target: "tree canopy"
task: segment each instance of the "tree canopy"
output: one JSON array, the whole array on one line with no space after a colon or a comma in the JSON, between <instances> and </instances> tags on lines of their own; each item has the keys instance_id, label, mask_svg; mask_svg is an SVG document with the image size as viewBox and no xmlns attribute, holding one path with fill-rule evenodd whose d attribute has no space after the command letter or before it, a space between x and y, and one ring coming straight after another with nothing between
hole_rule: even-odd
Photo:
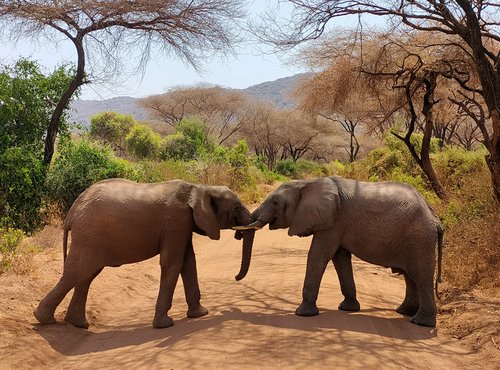
<instances>
[{"instance_id":1,"label":"tree canopy","mask_svg":"<svg viewBox=\"0 0 500 370\"><path fill-rule=\"evenodd\" d=\"M75 46L77 57L76 70L73 78L61 96L53 112L47 131L44 158L45 163L50 163L54 152L54 146L63 113L76 90L85 83L91 82L93 75L88 71L87 62L91 64L93 73L115 71L124 52L129 58L130 50L135 50L140 55L139 66L144 66L153 50L164 50L167 54L179 57L199 69L200 62L216 53L228 51L237 40L238 29L236 21L244 14L240 2L233 0L169 0L160 2L155 0L118 1L96 0L91 1L69 0L2 0L0 4L0 25L10 32L12 38L47 36L50 41L59 40L58 34L64 36Z\"/></svg>"}]
</instances>

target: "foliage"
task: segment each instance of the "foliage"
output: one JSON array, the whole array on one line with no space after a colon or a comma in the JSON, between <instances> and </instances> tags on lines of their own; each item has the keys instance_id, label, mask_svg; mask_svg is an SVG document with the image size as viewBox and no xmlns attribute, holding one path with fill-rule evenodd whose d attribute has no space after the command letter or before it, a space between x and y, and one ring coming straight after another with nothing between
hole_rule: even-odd
<instances>
[{"instance_id":1,"label":"foliage","mask_svg":"<svg viewBox=\"0 0 500 370\"><path fill-rule=\"evenodd\" d=\"M468 151L459 147L451 147L453 148L448 148L435 157L435 164L436 170L446 186L456 191L459 191L470 176L473 176L481 171L485 166L485 157L487 152L483 147L473 151Z\"/></svg>"},{"instance_id":2,"label":"foliage","mask_svg":"<svg viewBox=\"0 0 500 370\"><path fill-rule=\"evenodd\" d=\"M251 162L248 153L249 149L246 140L240 140L232 147L220 146L216 145L211 152L205 153L197 164L199 176L199 181L206 184L219 184L223 183L234 190L239 190L244 187L255 187L255 179L250 176L249 169Z\"/></svg>"},{"instance_id":3,"label":"foliage","mask_svg":"<svg viewBox=\"0 0 500 370\"><path fill-rule=\"evenodd\" d=\"M90 136L112 146L116 150L123 151L124 149L125 138L137 123L132 115L125 115L114 112L103 112L91 117L90 124Z\"/></svg>"},{"instance_id":4,"label":"foliage","mask_svg":"<svg viewBox=\"0 0 500 370\"><path fill-rule=\"evenodd\" d=\"M44 138L52 113L55 108L57 100L71 80L72 69L63 66L56 69L50 74L46 76L42 73L37 63L26 59L21 59L12 67L6 66L0 73L0 152L5 151L7 147L28 145L32 146L34 150L41 151L44 144ZM64 116L59 132L64 134L69 130Z\"/></svg>"},{"instance_id":5,"label":"foliage","mask_svg":"<svg viewBox=\"0 0 500 370\"><path fill-rule=\"evenodd\" d=\"M150 127L143 125L138 124L132 127L125 139L127 146L128 150L138 158L141 159L149 158L153 159L157 157L159 153L160 149L161 138L159 134L155 133Z\"/></svg>"},{"instance_id":6,"label":"foliage","mask_svg":"<svg viewBox=\"0 0 500 370\"><path fill-rule=\"evenodd\" d=\"M68 210L78 195L95 182L108 178L123 177L134 179L138 177L137 172L127 161L118 158L107 148L102 147L95 143L86 139L81 139L74 141L66 141L61 143L54 162L49 171L47 177L47 186L50 199L61 204L63 210Z\"/></svg>"},{"instance_id":7,"label":"foliage","mask_svg":"<svg viewBox=\"0 0 500 370\"><path fill-rule=\"evenodd\" d=\"M143 160L136 164L135 168L137 172L137 181L149 183L166 181L176 179L181 179L190 182L196 182L196 175L192 169L193 167L192 162L174 160L152 161Z\"/></svg>"},{"instance_id":8,"label":"foliage","mask_svg":"<svg viewBox=\"0 0 500 370\"><path fill-rule=\"evenodd\" d=\"M17 252L19 246L21 242L25 235L25 233L21 230L13 228L0 228L0 274L6 271L10 268L13 258Z\"/></svg>"},{"instance_id":9,"label":"foliage","mask_svg":"<svg viewBox=\"0 0 500 370\"><path fill-rule=\"evenodd\" d=\"M306 177L314 177L331 176L337 173L334 168L324 164L320 164L314 161L304 160L300 159L296 161L290 159L286 159L277 162L274 170L276 173L289 178L298 179Z\"/></svg>"},{"instance_id":10,"label":"foliage","mask_svg":"<svg viewBox=\"0 0 500 370\"><path fill-rule=\"evenodd\" d=\"M196 159L205 154L212 152L215 145L209 138L204 123L196 119L188 118L190 119L183 119L175 125L176 134L168 135L165 140L161 155L162 159L168 159L183 160L187 161Z\"/></svg>"},{"instance_id":11,"label":"foliage","mask_svg":"<svg viewBox=\"0 0 500 370\"><path fill-rule=\"evenodd\" d=\"M33 231L41 224L40 211L45 188L44 185L46 169L41 160L40 152L36 150L31 146L26 145L21 147L8 147L0 156L0 194L3 192L0 202L0 222L4 225L8 225L28 231Z\"/></svg>"}]
</instances>

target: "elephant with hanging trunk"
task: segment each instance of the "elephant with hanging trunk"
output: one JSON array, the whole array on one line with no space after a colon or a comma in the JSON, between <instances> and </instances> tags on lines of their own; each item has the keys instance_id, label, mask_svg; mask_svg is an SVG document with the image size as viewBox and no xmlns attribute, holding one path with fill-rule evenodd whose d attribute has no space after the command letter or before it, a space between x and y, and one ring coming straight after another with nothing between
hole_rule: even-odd
<instances>
[{"instance_id":1,"label":"elephant with hanging trunk","mask_svg":"<svg viewBox=\"0 0 500 370\"><path fill-rule=\"evenodd\" d=\"M88 291L92 280L107 266L115 267L144 260L159 254L161 270L160 287L152 326L158 328L170 327L175 322L167 315L172 303L172 298L179 275L182 277L188 309L187 316L191 318L207 315L208 311L201 305L195 257L192 241L193 232L218 240L220 236L220 230L251 223L250 213L233 192L222 186L204 186L192 184L179 180L150 184L140 184L121 179L112 179L96 183L81 194L70 209L64 223L64 270L61 279L39 304L33 314L41 324L55 323L54 311L69 291L75 288L64 319L78 327L88 328L85 310ZM243 244L252 244L254 231L236 231L236 237L243 238ZM71 230L71 247L67 255L67 239Z\"/></svg>"},{"instance_id":2,"label":"elephant with hanging trunk","mask_svg":"<svg viewBox=\"0 0 500 370\"><path fill-rule=\"evenodd\" d=\"M411 316L410 322L420 325L432 327L436 325L436 308L434 296L435 250L438 245L438 275L435 286L436 292L441 270L443 229L437 216L420 193L409 185L392 182L371 183L333 177L288 182L278 186L252 214L254 222L246 227L256 229L268 224L270 229L289 228L288 235L314 236L308 253L306 273L303 289L303 299L295 314L302 316L311 316L319 314L316 302L322 277L328 262L332 260L336 269L344 299L339 306L340 310L355 311L360 310L352 271L351 254L367 262L391 268L395 272L403 273L406 284L406 293L403 301L396 311L401 314Z\"/></svg>"}]
</instances>

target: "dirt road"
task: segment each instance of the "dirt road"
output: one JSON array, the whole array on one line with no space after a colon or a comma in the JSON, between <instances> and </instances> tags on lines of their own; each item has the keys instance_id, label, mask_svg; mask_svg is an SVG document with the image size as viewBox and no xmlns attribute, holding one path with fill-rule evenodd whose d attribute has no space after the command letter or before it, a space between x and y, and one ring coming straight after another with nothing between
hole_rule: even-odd
<instances>
[{"instance_id":1,"label":"dirt road","mask_svg":"<svg viewBox=\"0 0 500 370\"><path fill-rule=\"evenodd\" d=\"M209 310L209 315L196 319L185 318L186 305L180 278L176 291L171 315L177 323L171 328L158 330L150 327L158 288L159 268L157 258L133 265L105 269L91 287L88 303L89 330L78 329L62 322L47 326L37 325L31 313L37 302L58 279L62 270L61 251L56 249L39 268L35 276L3 278L0 293L2 304L0 315L0 369L44 368L61 369L136 369L141 368L164 369L270 369L274 368L309 369L470 369L495 368L490 364L479 364L457 340L444 336L439 329L424 328L413 325L393 310L404 296L404 282L388 270L354 260L355 275L362 311L355 313L340 312L336 308L341 298L334 268L330 264L324 276L318 301L320 315L313 317L297 317L293 313L300 300L310 238L287 237L286 231L270 231L266 229L257 233L252 264L246 278L239 283L233 279L239 268L241 245L229 231L223 232L220 241L212 241L204 237L196 237L195 246L203 305ZM67 297L56 313L56 318L60 321L69 302Z\"/></svg>"}]
</instances>

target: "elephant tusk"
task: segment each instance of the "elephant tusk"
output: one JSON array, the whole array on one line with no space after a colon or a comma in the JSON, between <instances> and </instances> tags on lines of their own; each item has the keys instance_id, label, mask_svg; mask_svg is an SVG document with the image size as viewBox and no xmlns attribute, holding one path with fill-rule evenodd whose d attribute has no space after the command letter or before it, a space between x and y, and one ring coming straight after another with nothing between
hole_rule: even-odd
<instances>
[{"instance_id":1,"label":"elephant tusk","mask_svg":"<svg viewBox=\"0 0 500 370\"><path fill-rule=\"evenodd\" d=\"M239 231L240 230L249 230L253 229L254 230L258 230L262 228L265 224L264 222L259 219L254 222L248 225L240 226L235 226L231 229Z\"/></svg>"}]
</instances>

